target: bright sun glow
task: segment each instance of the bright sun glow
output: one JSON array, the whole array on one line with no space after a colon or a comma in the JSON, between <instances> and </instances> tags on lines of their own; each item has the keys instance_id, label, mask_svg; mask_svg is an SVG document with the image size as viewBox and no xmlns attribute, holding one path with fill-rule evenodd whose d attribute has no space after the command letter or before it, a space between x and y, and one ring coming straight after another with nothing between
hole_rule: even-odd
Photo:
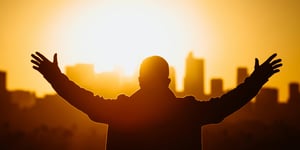
<instances>
[{"instance_id":1,"label":"bright sun glow","mask_svg":"<svg viewBox=\"0 0 300 150\"><path fill-rule=\"evenodd\" d=\"M137 3L125 3L120 2L103 2L91 5L83 6L78 6L72 7L64 12L65 17L60 17L62 18L56 30L62 30L59 39L54 39L61 42L60 44L63 49L61 53L64 55L62 59L66 65L78 63L93 63L97 72L110 71L116 68L121 68L126 75L131 75L137 70L142 59L151 55L160 55L167 59L170 65L176 68L177 82L179 86L183 75L185 57L190 50L203 45L199 41L206 42L202 39L193 37L196 32L191 24L197 24L187 20L183 10L178 11L176 8L149 2ZM192 42L193 38L198 40L197 47Z\"/></svg>"},{"instance_id":2,"label":"bright sun glow","mask_svg":"<svg viewBox=\"0 0 300 150\"><path fill-rule=\"evenodd\" d=\"M62 39L64 45L68 44L67 53L71 63L82 62L92 63L95 64L96 71L112 70L114 67L122 68L125 74L130 75L136 70L141 60L150 55L161 55L169 60L168 55L172 55L173 61L180 57L183 64L182 54L186 53L189 49L184 49L182 43L184 43L188 33L182 17L178 19L178 15L174 12L170 11L166 11L163 7L159 7L150 3L134 3L134 5L130 4L108 2L100 5L90 6L83 10L77 10L78 14L72 14L73 18L74 19L64 20L64 29ZM179 64L171 64L175 66Z\"/></svg>"}]
</instances>

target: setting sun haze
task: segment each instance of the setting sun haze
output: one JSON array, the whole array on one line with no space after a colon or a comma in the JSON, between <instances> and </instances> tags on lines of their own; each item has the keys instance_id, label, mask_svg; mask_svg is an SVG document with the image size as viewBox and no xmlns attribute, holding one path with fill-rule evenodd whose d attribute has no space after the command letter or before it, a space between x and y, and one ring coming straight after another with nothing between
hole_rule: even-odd
<instances>
[{"instance_id":1,"label":"setting sun haze","mask_svg":"<svg viewBox=\"0 0 300 150\"><path fill-rule=\"evenodd\" d=\"M300 55L300 2L291 0L283 1L240 1L236 0L222 1L169 0L165 1L153 0L140 1L136 0L89 0L83 1L51 0L41 1L33 0L16 2L5 0L0 2L0 70L7 72L7 85L9 90L20 89L33 91L40 95L53 92L52 88L44 80L42 76L33 70L30 61L30 54L39 51L43 53L52 60L53 54L58 52L58 62L63 72L66 66L82 63L93 64L97 72L109 71L115 68L121 68L125 75L133 75L144 58L151 55L159 55L165 58L171 66L175 67L178 90L182 90L185 60L190 51L194 52L195 57L204 59L205 71L205 92L209 93L210 82L211 78L223 78L225 90L236 87L236 71L238 67L247 67L249 74L253 71L254 59L258 58L263 63L272 53L276 53L283 61L281 72L270 79L266 86L279 89L279 99L285 102L288 98L288 85L291 81L300 83L299 59Z\"/></svg>"}]
</instances>

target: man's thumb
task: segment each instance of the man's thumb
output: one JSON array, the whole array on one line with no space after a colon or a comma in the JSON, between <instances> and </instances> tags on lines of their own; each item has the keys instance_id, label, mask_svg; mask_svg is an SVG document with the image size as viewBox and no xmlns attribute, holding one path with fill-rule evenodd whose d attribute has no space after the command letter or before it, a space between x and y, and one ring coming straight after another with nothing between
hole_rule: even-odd
<instances>
[{"instance_id":1,"label":"man's thumb","mask_svg":"<svg viewBox=\"0 0 300 150\"><path fill-rule=\"evenodd\" d=\"M57 65L58 65L57 57L57 53L55 53L53 57L53 63Z\"/></svg>"},{"instance_id":2,"label":"man's thumb","mask_svg":"<svg viewBox=\"0 0 300 150\"><path fill-rule=\"evenodd\" d=\"M259 66L259 61L256 57L255 59L255 68L256 70Z\"/></svg>"}]
</instances>

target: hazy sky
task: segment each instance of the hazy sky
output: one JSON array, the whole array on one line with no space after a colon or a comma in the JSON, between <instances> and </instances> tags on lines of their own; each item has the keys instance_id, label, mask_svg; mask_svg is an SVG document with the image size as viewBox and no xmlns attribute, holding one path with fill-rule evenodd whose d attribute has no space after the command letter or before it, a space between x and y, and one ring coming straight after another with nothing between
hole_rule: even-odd
<instances>
[{"instance_id":1,"label":"hazy sky","mask_svg":"<svg viewBox=\"0 0 300 150\"><path fill-rule=\"evenodd\" d=\"M46 92L53 92L51 88L41 76L31 68L30 54L36 51L40 51L52 59L52 55L57 51L61 69L64 71L64 66L79 63L94 63L97 71L108 71L116 67L123 67L126 74L130 74L136 69L143 58L150 55L161 55L167 59L169 63L177 69L177 77L180 85L182 81L185 59L189 51L193 51L196 57L205 58L205 66L206 92L209 93L209 80L216 77L224 79L224 89L233 88L236 82L236 68L240 66L247 67L249 72L253 70L255 56L263 61L270 55L276 51L283 60L284 65L280 73L270 79L266 86L280 89L279 94L281 101L288 98L288 85L291 81L300 83L300 73L299 69L300 59L300 1L282 0L273 1L269 0L235 0L213 1L171 0L167 1L159 0L136 1L116 0L103 1L89 0L82 1L60 0L29 0L25 1L9 0L0 0L0 70L6 71L8 80L7 84L9 90L24 89L36 92L41 95Z\"/></svg>"}]
</instances>

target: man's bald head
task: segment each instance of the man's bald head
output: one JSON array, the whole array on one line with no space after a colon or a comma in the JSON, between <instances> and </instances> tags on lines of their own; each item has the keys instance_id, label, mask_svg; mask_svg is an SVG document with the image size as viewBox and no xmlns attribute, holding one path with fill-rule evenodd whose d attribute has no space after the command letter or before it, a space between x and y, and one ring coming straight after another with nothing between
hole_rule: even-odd
<instances>
[{"instance_id":1,"label":"man's bald head","mask_svg":"<svg viewBox=\"0 0 300 150\"><path fill-rule=\"evenodd\" d=\"M139 78L141 87L143 86L147 86L156 85L156 86L161 85L161 82L164 86L166 83L168 88L169 81L170 83L168 76L169 78L169 66L166 60L163 58L159 56L151 56L146 58L142 61L142 62L140 66Z\"/></svg>"}]
</instances>

